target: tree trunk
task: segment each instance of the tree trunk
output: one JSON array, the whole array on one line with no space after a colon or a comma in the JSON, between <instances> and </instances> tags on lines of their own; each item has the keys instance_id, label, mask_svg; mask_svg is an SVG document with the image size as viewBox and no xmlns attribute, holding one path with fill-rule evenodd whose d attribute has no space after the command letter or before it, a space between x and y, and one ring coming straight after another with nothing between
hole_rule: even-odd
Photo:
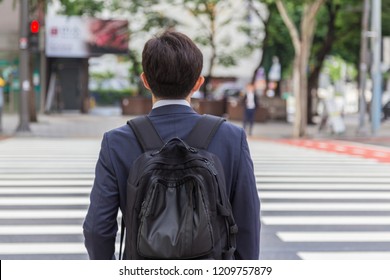
<instances>
[{"instance_id":1,"label":"tree trunk","mask_svg":"<svg viewBox=\"0 0 390 280\"><path fill-rule=\"evenodd\" d=\"M313 105L313 100L316 96L317 91L319 84L319 78L320 74L324 61L326 57L330 52L333 44L336 38L335 29L335 25L337 14L340 9L340 5L334 4L331 2L327 2L326 7L329 15L328 28L326 36L324 41L320 49L315 55L314 61L316 62L315 66L309 74L308 81L308 97L307 118L308 124L313 124L313 113L312 109Z\"/></svg>"},{"instance_id":2,"label":"tree trunk","mask_svg":"<svg viewBox=\"0 0 390 280\"><path fill-rule=\"evenodd\" d=\"M316 0L309 4L309 3L304 4L300 27L300 33L288 14L284 2L281 0L276 0L276 4L283 20L289 30L293 43L295 52L293 76L293 88L295 99L296 108L295 113L294 128L293 135L296 139L306 135L307 117L307 87L308 83L307 78L307 71L310 53L315 26L315 18L319 9L326 0Z\"/></svg>"},{"instance_id":3,"label":"tree trunk","mask_svg":"<svg viewBox=\"0 0 390 280\"><path fill-rule=\"evenodd\" d=\"M267 20L263 23L265 28L264 29L264 36L263 40L261 58L258 65L254 71L252 77L251 82L254 83L256 79L256 75L259 69L262 67L264 60L265 54L264 56L264 51L268 45L269 35L267 27L268 29L268 23L271 16L271 11L267 18Z\"/></svg>"},{"instance_id":4,"label":"tree trunk","mask_svg":"<svg viewBox=\"0 0 390 280\"><path fill-rule=\"evenodd\" d=\"M254 83L255 83L256 79L256 77L258 70L262 67L264 60L265 54L264 56L265 51L264 51L267 44L267 33L265 33L265 38L263 42L263 47L261 51L262 51L261 56L261 57L260 61L258 65L253 72L251 82Z\"/></svg>"},{"instance_id":5,"label":"tree trunk","mask_svg":"<svg viewBox=\"0 0 390 280\"><path fill-rule=\"evenodd\" d=\"M367 67L368 53L368 39L366 33L368 30L369 21L370 5L369 0L364 0L364 7L362 19L362 24L361 43L360 54L359 77L359 119L358 132L364 131L365 125L365 120L367 112L367 102L365 96L367 70L368 66Z\"/></svg>"}]
</instances>

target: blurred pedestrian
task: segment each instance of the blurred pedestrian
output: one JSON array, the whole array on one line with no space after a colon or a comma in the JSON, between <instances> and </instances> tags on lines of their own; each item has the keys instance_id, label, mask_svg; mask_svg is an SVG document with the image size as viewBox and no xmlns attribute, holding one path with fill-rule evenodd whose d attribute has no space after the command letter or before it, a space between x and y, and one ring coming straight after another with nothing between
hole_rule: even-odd
<instances>
[{"instance_id":1,"label":"blurred pedestrian","mask_svg":"<svg viewBox=\"0 0 390 280\"><path fill-rule=\"evenodd\" d=\"M244 131L245 129L246 131L249 124L249 128L247 132L251 136L253 131L253 126L255 118L256 110L258 106L258 100L255 89L254 85L251 83L246 86L244 93L243 91L243 93L242 97L244 108L243 125Z\"/></svg>"}]
</instances>

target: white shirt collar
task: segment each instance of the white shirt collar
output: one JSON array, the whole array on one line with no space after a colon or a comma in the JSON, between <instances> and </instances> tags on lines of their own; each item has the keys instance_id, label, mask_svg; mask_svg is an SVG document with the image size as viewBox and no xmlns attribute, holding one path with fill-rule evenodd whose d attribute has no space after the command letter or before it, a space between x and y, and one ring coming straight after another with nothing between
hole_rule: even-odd
<instances>
[{"instance_id":1,"label":"white shirt collar","mask_svg":"<svg viewBox=\"0 0 390 280\"><path fill-rule=\"evenodd\" d=\"M190 103L187 100L183 99L163 99L158 101L153 104L153 109L164 106L169 105L182 105L186 106L191 107Z\"/></svg>"}]
</instances>

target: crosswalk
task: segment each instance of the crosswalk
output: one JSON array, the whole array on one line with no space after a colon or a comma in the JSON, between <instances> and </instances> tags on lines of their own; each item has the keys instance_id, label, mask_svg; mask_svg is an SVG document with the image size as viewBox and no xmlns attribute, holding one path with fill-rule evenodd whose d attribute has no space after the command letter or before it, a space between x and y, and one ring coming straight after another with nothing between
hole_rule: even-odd
<instances>
[{"instance_id":1,"label":"crosswalk","mask_svg":"<svg viewBox=\"0 0 390 280\"><path fill-rule=\"evenodd\" d=\"M18 138L0 141L0 259L87 259L85 248L83 244L82 223L85 216L89 201L89 195L94 176L94 169L100 146L100 140L88 139L79 140L73 139L50 139Z\"/></svg>"},{"instance_id":2,"label":"crosswalk","mask_svg":"<svg viewBox=\"0 0 390 280\"><path fill-rule=\"evenodd\" d=\"M251 143L251 150L254 161L259 193L262 203L262 219L261 258L266 259L383 259L390 260L390 164L379 163L374 160L365 159L352 156L335 154L269 142L262 145Z\"/></svg>"},{"instance_id":3,"label":"crosswalk","mask_svg":"<svg viewBox=\"0 0 390 280\"><path fill-rule=\"evenodd\" d=\"M262 203L262 222L261 259L390 259L390 164L380 163L372 160L305 149L274 142L252 140L250 144L255 170L259 193ZM100 147L100 139L15 138L0 141L0 259L88 259L83 243L82 224L89 202L89 195L94 175L94 169Z\"/></svg>"}]
</instances>

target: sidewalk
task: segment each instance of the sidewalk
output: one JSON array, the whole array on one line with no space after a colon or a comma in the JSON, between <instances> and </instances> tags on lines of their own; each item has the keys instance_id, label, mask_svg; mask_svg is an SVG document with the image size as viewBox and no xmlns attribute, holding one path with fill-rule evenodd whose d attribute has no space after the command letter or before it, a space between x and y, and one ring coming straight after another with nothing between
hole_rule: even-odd
<instances>
[{"instance_id":1,"label":"sidewalk","mask_svg":"<svg viewBox=\"0 0 390 280\"><path fill-rule=\"evenodd\" d=\"M38 137L61 138L101 138L104 132L122 125L129 119L129 116L121 116L115 113L107 115L107 113L95 114L81 114L77 112L68 111L60 114L38 115L38 123L30 123L30 128L31 132L25 133L16 133L16 129L19 123L19 116L15 114L7 114L3 115L3 134L0 135L7 137Z\"/></svg>"},{"instance_id":2,"label":"sidewalk","mask_svg":"<svg viewBox=\"0 0 390 280\"><path fill-rule=\"evenodd\" d=\"M22 136L31 137L56 137L60 138L69 137L86 137L101 138L104 132L125 124L133 116L122 116L117 108L100 108L92 110L89 114L84 115L77 112L65 112L60 114L42 115L38 115L38 123L30 123L31 132L27 133L15 134L16 129L19 122L19 116L15 114L4 114L2 120L3 128L3 132L0 136L11 137L18 137ZM340 140L363 143L385 146L390 146L390 121L383 122L378 133L373 138L370 134L370 126L368 122L366 125L366 134L356 134L358 115L349 115L345 118L346 128L346 132L341 135L333 135L328 131L318 132L318 125L307 126L307 139L313 139L326 140L324 139ZM270 121L265 123L256 123L254 126L252 139L288 139L292 138L293 124L281 121ZM241 122L232 121L237 125L241 127Z\"/></svg>"}]
</instances>

